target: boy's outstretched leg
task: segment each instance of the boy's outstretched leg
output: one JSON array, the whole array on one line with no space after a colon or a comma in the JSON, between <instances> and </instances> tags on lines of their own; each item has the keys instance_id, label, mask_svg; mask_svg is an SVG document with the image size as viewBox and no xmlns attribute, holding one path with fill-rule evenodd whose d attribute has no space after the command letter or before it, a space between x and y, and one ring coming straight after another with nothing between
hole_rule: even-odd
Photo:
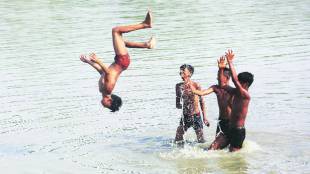
<instances>
[{"instance_id":1,"label":"boy's outstretched leg","mask_svg":"<svg viewBox=\"0 0 310 174\"><path fill-rule=\"evenodd\" d=\"M156 43L156 39L153 37L152 37L148 40L150 41L144 42L135 42L125 41L125 46L129 48L145 48L152 49L154 48Z\"/></svg>"},{"instance_id":2,"label":"boy's outstretched leg","mask_svg":"<svg viewBox=\"0 0 310 174\"><path fill-rule=\"evenodd\" d=\"M113 44L114 50L116 55L127 55L128 53L127 49L126 48L125 42L122 37L122 33L125 33L141 29L150 28L152 27L152 15L150 11L148 11L147 16L146 14L145 20L141 23L133 25L121 26L114 27L112 30Z\"/></svg>"}]
</instances>

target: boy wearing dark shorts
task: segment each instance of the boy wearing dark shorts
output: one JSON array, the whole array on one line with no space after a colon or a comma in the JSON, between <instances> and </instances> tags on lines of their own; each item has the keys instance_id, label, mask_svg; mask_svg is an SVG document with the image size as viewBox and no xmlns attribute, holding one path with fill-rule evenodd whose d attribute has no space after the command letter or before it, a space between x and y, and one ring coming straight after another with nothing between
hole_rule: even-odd
<instances>
[{"instance_id":1,"label":"boy wearing dark shorts","mask_svg":"<svg viewBox=\"0 0 310 174\"><path fill-rule=\"evenodd\" d=\"M216 93L219 110L218 126L217 124L217 126L215 140L213 141L208 149L213 150L219 150L224 148L228 146L229 144L229 125L231 117L230 116L231 112L232 96L230 92L233 88L229 86L230 72L230 70L226 67L225 58L223 55L218 61L218 72L217 77L218 83L219 84L210 86L208 89L204 90L198 90L192 89L193 93L202 96L208 95L212 93Z\"/></svg>"},{"instance_id":2,"label":"boy wearing dark shorts","mask_svg":"<svg viewBox=\"0 0 310 174\"><path fill-rule=\"evenodd\" d=\"M251 98L249 94L248 89L251 85L254 80L253 76L252 74L248 72L244 72L237 74L233 64L234 55L231 49L227 51L225 56L229 66L232 76L232 80L236 88L233 91L233 95L231 115L230 128L229 133L230 145L229 149L231 152L236 151L242 148L242 145L246 135L245 125L245 121L247 114L250 101Z\"/></svg>"},{"instance_id":3,"label":"boy wearing dark shorts","mask_svg":"<svg viewBox=\"0 0 310 174\"><path fill-rule=\"evenodd\" d=\"M209 127L209 123L206 116L205 105L203 98L196 95L192 93L191 88L199 90L201 89L200 85L190 79L194 71L194 69L191 65L185 64L180 67L180 75L183 81L183 82L176 84L176 107L179 109L183 109L183 115L180 121L180 124L177 129L176 133L175 142L178 143L183 143L183 137L184 133L189 129L187 128L193 127L195 131L197 138L198 142L201 143L205 142L203 134L203 123ZM200 109L202 111L203 122L200 114ZM180 102L183 101L183 104Z\"/></svg>"}]
</instances>

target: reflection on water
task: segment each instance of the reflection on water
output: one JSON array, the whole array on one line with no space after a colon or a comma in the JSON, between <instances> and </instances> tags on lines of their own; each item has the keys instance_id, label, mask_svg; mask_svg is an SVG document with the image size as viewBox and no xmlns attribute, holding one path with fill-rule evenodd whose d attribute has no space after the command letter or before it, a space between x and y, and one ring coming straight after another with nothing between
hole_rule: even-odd
<instances>
[{"instance_id":1,"label":"reflection on water","mask_svg":"<svg viewBox=\"0 0 310 174\"><path fill-rule=\"evenodd\" d=\"M310 77L309 70L310 42L309 1L269 1L265 0L259 1L164 1L120 0L112 1L45 1L1 0L0 5L0 106L0 168L7 173L183 173L310 173L309 161L310 129L308 118L310 111L309 102L310 92L307 81ZM189 130L185 138L189 143L182 149L175 147L173 141L181 112L175 108L175 84L179 82L179 66L185 63L195 66L194 80L199 82L204 89L216 83L217 66L215 60L231 47L236 54L235 66L238 72L251 71L256 78L250 89L252 99L246 124L247 132L246 142L244 150L236 154L229 154L226 150L213 152L201 150L214 139L218 110L215 95L206 96L207 113L211 123L211 128L203 128L208 143L201 145L197 144L194 131ZM120 112L112 114L101 106L97 83L98 73L78 60L79 54L95 52L107 63L112 63L114 55L111 38L111 30L112 26L141 22L149 6L154 12L154 28L123 35L128 40L145 41L152 35L157 37L158 45L156 50L145 50L129 49L133 64L121 76L114 92L123 98L124 104Z\"/></svg>"},{"instance_id":2,"label":"reflection on water","mask_svg":"<svg viewBox=\"0 0 310 174\"><path fill-rule=\"evenodd\" d=\"M178 173L183 174L194 174L213 173L225 173L229 174L233 173L240 174L244 174L248 173L247 170L247 164L244 158L245 157L239 156L240 157L233 156L235 157L220 157L217 159L208 160L204 159L183 160L178 160L176 161L177 165L177 169Z\"/></svg>"},{"instance_id":3,"label":"reflection on water","mask_svg":"<svg viewBox=\"0 0 310 174\"><path fill-rule=\"evenodd\" d=\"M191 173L200 174L204 173L211 170L208 169L208 165L210 165L205 160L201 159L195 159L193 160L177 160L177 169L178 173L183 174Z\"/></svg>"},{"instance_id":4,"label":"reflection on water","mask_svg":"<svg viewBox=\"0 0 310 174\"><path fill-rule=\"evenodd\" d=\"M235 154L228 158L229 159L220 158L218 162L219 167L225 172L223 173L228 173L226 174L232 173L247 174L248 166L247 162L245 158L242 154L239 154L235 155Z\"/></svg>"}]
</instances>

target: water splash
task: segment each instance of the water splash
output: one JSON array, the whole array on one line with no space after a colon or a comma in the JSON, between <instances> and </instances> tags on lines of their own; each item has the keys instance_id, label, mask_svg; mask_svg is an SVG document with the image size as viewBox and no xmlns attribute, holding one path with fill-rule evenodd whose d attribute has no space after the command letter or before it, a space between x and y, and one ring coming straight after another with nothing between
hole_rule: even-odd
<instances>
[{"instance_id":1,"label":"water splash","mask_svg":"<svg viewBox=\"0 0 310 174\"><path fill-rule=\"evenodd\" d=\"M183 148L179 148L175 145L173 145L173 147L172 151L166 152L161 152L159 153L159 157L166 160L170 160L191 159L205 159L216 158L233 156L237 154L242 154L240 155L253 153L255 152L262 151L262 148L255 142L250 140L246 140L243 144L243 148L239 151L238 152L230 153L226 147L226 149L214 151L215 150L205 150L209 145L205 143L203 144L195 143L191 143L187 142L185 143Z\"/></svg>"}]
</instances>

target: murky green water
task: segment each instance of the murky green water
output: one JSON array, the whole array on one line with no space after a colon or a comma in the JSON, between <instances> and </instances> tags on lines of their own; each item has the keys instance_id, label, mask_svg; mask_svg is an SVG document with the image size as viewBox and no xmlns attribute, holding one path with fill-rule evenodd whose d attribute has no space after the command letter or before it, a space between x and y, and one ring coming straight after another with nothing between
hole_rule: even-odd
<instances>
[{"instance_id":1,"label":"murky green water","mask_svg":"<svg viewBox=\"0 0 310 174\"><path fill-rule=\"evenodd\" d=\"M210 1L145 1L139 0L127 1L77 1L1 0L0 5L0 142L0 169L6 173L206 173L220 174L225 173L310 173L309 163L310 131L309 83L310 31L310 4L306 1ZM195 68L193 79L206 88L216 83L217 66L216 61L228 48L232 48L236 55L235 65L238 72L249 71L256 76L250 90L252 99L246 124L247 132L245 147L241 152L232 154L225 151L212 152L202 151L203 147L208 146L214 137L218 110L215 95L205 96L211 127L204 129L208 142L204 145L195 144L195 135L191 129L186 135L186 139L191 143L180 149L173 146L172 142L181 114L180 110L175 109L174 87L180 80L178 74L180 65L184 63L192 64ZM114 91L123 97L124 105L119 113L113 114L100 106L100 94L97 86L98 74L88 66L80 62L78 56L82 53L96 52L107 63L112 63L114 55L111 38L111 30L112 26L142 22L148 6L154 11L154 29L134 32L125 35L126 39L134 41L144 41L154 34L159 42L155 50L129 50L133 61L128 70L123 73Z\"/></svg>"}]
</instances>

